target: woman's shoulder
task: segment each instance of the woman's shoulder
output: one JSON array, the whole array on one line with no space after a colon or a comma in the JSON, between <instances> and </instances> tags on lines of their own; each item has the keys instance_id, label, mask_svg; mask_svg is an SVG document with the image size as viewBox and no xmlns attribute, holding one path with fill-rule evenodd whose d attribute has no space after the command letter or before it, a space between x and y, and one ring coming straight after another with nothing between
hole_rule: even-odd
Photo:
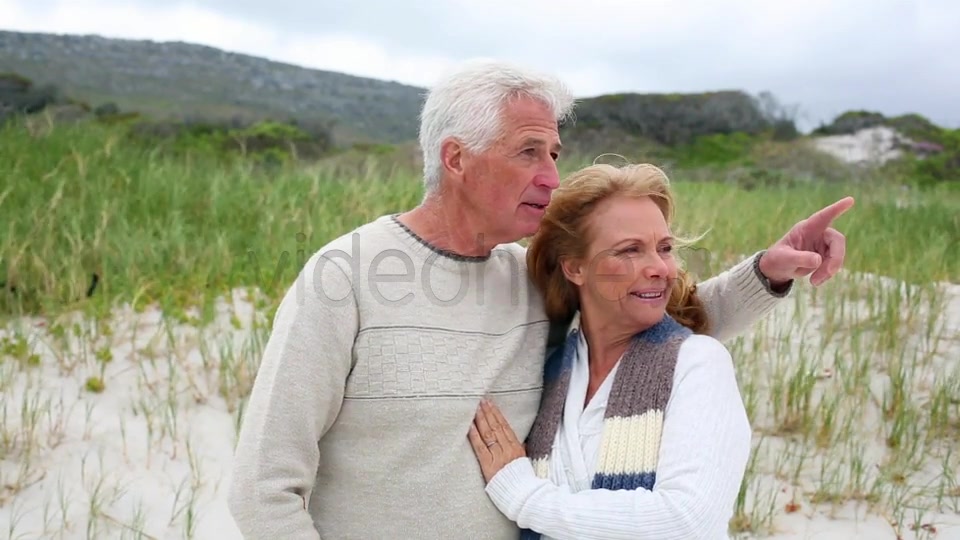
<instances>
[{"instance_id":1,"label":"woman's shoulder","mask_svg":"<svg viewBox=\"0 0 960 540\"><path fill-rule=\"evenodd\" d=\"M714 337L698 334L694 334L687 337L681 346L675 366L673 381L673 391L667 409L672 411L676 405L675 400L692 401L700 408L707 407L713 412L729 419L735 410L741 411L741 426L748 426L749 421L744 417L742 396L740 392L735 362L728 348ZM749 437L749 427L744 427L746 437Z\"/></svg>"},{"instance_id":2,"label":"woman's shoulder","mask_svg":"<svg viewBox=\"0 0 960 540\"><path fill-rule=\"evenodd\" d=\"M701 334L691 334L683 342L678 350L677 367L678 374L695 370L706 370L721 375L725 375L733 371L733 361L731 353L723 343L712 336Z\"/></svg>"}]
</instances>

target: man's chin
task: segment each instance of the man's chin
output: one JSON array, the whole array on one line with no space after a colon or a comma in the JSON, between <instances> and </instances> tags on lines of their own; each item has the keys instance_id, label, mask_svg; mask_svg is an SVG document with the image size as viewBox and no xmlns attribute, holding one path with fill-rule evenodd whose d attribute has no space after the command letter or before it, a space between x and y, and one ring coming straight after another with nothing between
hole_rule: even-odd
<instances>
[{"instance_id":1,"label":"man's chin","mask_svg":"<svg viewBox=\"0 0 960 540\"><path fill-rule=\"evenodd\" d=\"M518 241L530 237L537 233L540 227L540 220L522 219L515 219L513 223L508 227L502 227L503 236L511 236L514 238L508 239L504 238L505 242Z\"/></svg>"}]
</instances>

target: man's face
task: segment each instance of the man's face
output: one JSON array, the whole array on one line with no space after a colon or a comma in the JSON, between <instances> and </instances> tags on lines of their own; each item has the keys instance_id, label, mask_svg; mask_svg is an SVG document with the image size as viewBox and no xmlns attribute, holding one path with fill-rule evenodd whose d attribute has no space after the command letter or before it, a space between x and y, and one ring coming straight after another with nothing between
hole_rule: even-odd
<instances>
[{"instance_id":1,"label":"man's face","mask_svg":"<svg viewBox=\"0 0 960 540\"><path fill-rule=\"evenodd\" d=\"M463 159L463 185L474 214L484 216L485 245L514 242L534 234L537 230L553 191L559 186L559 174L556 163L560 150L560 141L556 119L548 108L536 100L519 99L511 102L504 110L502 135L491 148L479 154L465 153Z\"/></svg>"}]
</instances>

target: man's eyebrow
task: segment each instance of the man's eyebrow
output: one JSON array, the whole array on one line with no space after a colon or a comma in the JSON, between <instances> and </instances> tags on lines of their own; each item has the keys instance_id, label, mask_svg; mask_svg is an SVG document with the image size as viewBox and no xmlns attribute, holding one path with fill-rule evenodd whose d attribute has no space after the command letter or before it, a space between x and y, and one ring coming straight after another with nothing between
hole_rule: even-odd
<instances>
[{"instance_id":1,"label":"man's eyebrow","mask_svg":"<svg viewBox=\"0 0 960 540\"><path fill-rule=\"evenodd\" d=\"M522 141L521 146L525 147L530 146L542 147L546 145L545 141L541 139L533 137L528 137ZM556 142L551 145L551 149L556 152L560 152L562 149L562 145L560 142Z\"/></svg>"}]
</instances>

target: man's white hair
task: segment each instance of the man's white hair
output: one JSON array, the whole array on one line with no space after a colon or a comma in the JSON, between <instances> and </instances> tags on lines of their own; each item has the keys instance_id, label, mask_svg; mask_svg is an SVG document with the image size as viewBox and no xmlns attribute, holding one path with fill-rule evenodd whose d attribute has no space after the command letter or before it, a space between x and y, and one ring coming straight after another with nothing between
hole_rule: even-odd
<instances>
[{"instance_id":1,"label":"man's white hair","mask_svg":"<svg viewBox=\"0 0 960 540\"><path fill-rule=\"evenodd\" d=\"M423 158L424 183L428 194L439 188L442 169L441 144L445 138L454 137L461 141L471 152L481 152L489 148L501 133L503 107L511 98L526 97L541 100L552 112L559 123L572 114L575 100L571 92L559 78L506 62L486 59L479 59L466 62L440 79L429 91L420 116L419 142Z\"/></svg>"}]
</instances>

